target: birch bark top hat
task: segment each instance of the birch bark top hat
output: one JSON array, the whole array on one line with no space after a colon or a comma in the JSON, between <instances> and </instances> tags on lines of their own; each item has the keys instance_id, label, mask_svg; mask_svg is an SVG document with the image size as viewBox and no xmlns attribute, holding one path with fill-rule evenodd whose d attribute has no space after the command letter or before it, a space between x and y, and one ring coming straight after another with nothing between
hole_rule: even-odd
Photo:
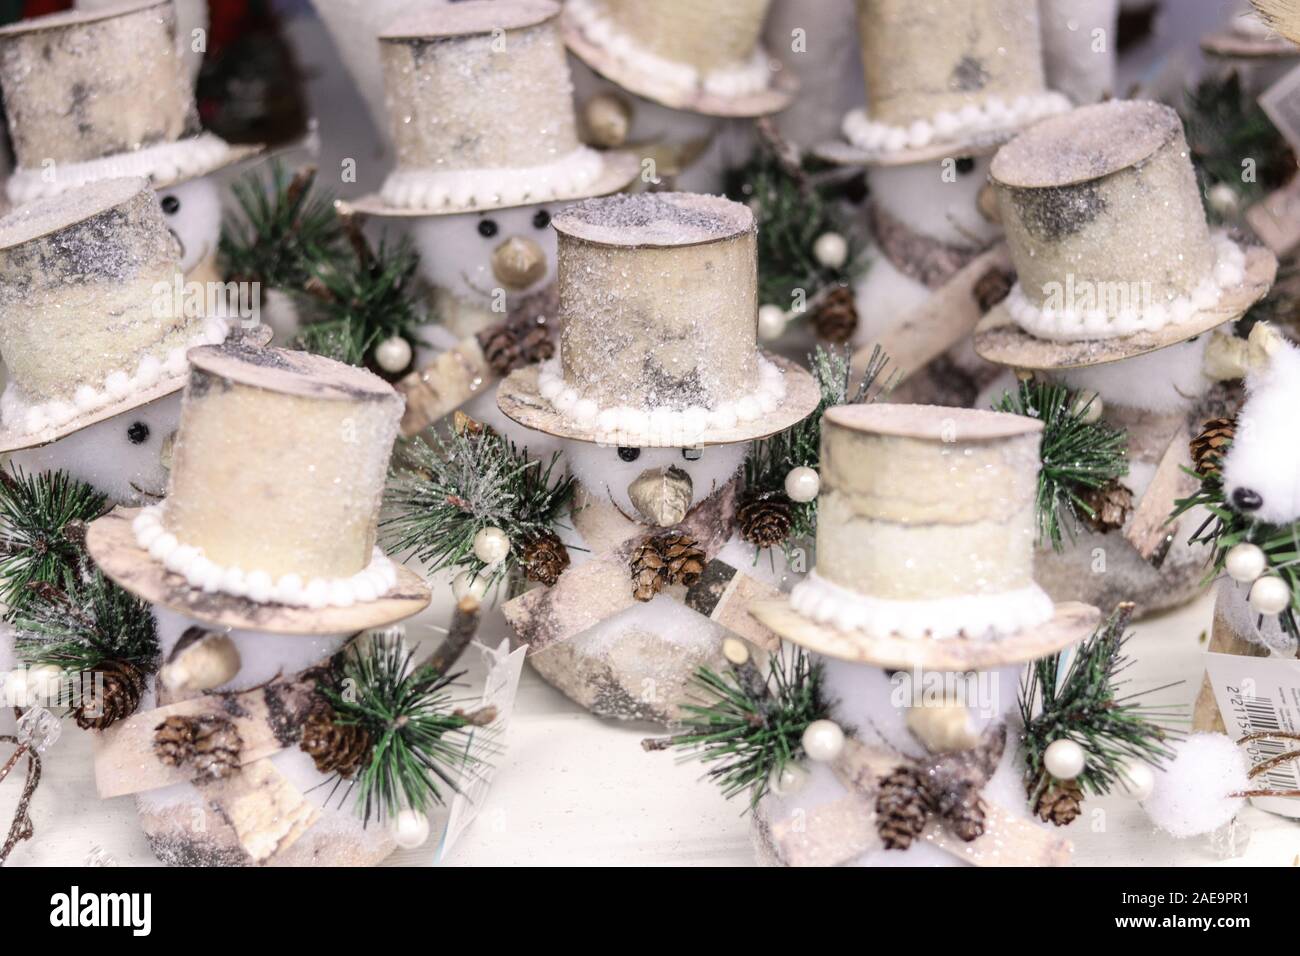
<instances>
[{"instance_id":1,"label":"birch bark top hat","mask_svg":"<svg viewBox=\"0 0 1300 956\"><path fill-rule=\"evenodd\" d=\"M391 561L376 547L378 518L389 461L403 407L402 398L383 380L365 370L304 352L229 346L196 348L183 402L167 497L161 504L141 509L120 508L91 523L86 543L93 559L113 581L148 601L217 625L286 634L345 634L393 623L417 613L431 598L420 577Z\"/></svg>"},{"instance_id":2,"label":"birch bark top hat","mask_svg":"<svg viewBox=\"0 0 1300 956\"><path fill-rule=\"evenodd\" d=\"M1095 608L1074 602L1056 606L1033 580L1035 506L1042 422L1011 414L932 406L872 404L833 407L823 417L815 567L786 599L753 603L750 614L781 636L827 656L890 668L924 667L954 671L992 668L1036 659L1083 639L1101 616Z\"/></svg>"},{"instance_id":3,"label":"birch bark top hat","mask_svg":"<svg viewBox=\"0 0 1300 956\"><path fill-rule=\"evenodd\" d=\"M1201 39L1201 48L1205 53L1229 59L1292 58L1300 56L1300 47L1277 32L1253 9L1247 6L1235 14L1226 26L1206 34Z\"/></svg>"},{"instance_id":4,"label":"birch bark top hat","mask_svg":"<svg viewBox=\"0 0 1300 956\"><path fill-rule=\"evenodd\" d=\"M9 373L0 403L0 453L42 445L183 388L188 367L185 351L194 346L222 342L232 333L225 319L190 316L175 291L182 281L178 250L153 191L142 177L92 183L22 206L0 219L0 351ZM270 331L260 327L249 334L263 340Z\"/></svg>"},{"instance_id":5,"label":"birch bark top hat","mask_svg":"<svg viewBox=\"0 0 1300 956\"><path fill-rule=\"evenodd\" d=\"M846 140L819 145L814 152L829 161L846 164L901 165L992 151L1027 124L1071 107L1064 95L1046 90L1037 0L857 0L858 26L867 90L867 107L848 112L841 127Z\"/></svg>"},{"instance_id":6,"label":"birch bark top hat","mask_svg":"<svg viewBox=\"0 0 1300 956\"><path fill-rule=\"evenodd\" d=\"M9 200L17 205L95 180L143 175L156 189L203 176L256 154L262 147L231 145L200 127L191 83L177 48L176 15L171 0L148 0L88 11L73 11L25 20L0 29L0 80L17 167L5 186Z\"/></svg>"},{"instance_id":7,"label":"birch bark top hat","mask_svg":"<svg viewBox=\"0 0 1300 956\"><path fill-rule=\"evenodd\" d=\"M1008 297L983 319L975 331L975 351L987 360L1026 369L1054 369L1088 366L1125 359L1184 341L1235 320L1268 291L1276 274L1277 258L1263 247L1241 247L1225 234L1210 233L1179 117L1170 107L1151 102L1115 101L1084 107L1037 124L997 152L990 170L1018 282Z\"/></svg>"},{"instance_id":8,"label":"birch bark top hat","mask_svg":"<svg viewBox=\"0 0 1300 956\"><path fill-rule=\"evenodd\" d=\"M798 85L791 72L779 70L761 44L761 34L771 0L732 0L724 4L704 4L691 0L656 0L653 4L634 0L566 0L564 7L565 40L571 50L595 71L634 94L674 109L721 117L755 117L777 112L790 105Z\"/></svg>"},{"instance_id":9,"label":"birch bark top hat","mask_svg":"<svg viewBox=\"0 0 1300 956\"><path fill-rule=\"evenodd\" d=\"M397 168L389 174L378 194L349 203L358 212L390 216L426 216L481 211L542 202L578 199L614 192L628 185L640 171L636 156L625 152L599 152L578 141L572 82L557 24L560 7L548 0L470 0L464 3L435 5L398 21L379 35L389 121L397 155Z\"/></svg>"},{"instance_id":10,"label":"birch bark top hat","mask_svg":"<svg viewBox=\"0 0 1300 956\"><path fill-rule=\"evenodd\" d=\"M645 193L595 199L571 206L551 220L558 234L559 344L557 355L541 365L513 371L498 387L498 405L507 416L526 426L564 438L630 447L685 447L742 442L779 432L812 413L821 398L813 377L797 365L757 349L756 227L748 207L719 197L684 193Z\"/></svg>"}]
</instances>

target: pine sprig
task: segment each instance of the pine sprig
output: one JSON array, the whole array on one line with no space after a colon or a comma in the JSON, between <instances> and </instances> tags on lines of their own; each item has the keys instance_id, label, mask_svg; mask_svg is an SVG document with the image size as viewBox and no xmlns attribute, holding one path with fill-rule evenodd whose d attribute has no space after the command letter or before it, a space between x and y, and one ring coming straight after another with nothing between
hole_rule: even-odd
<instances>
[{"instance_id":1,"label":"pine sprig","mask_svg":"<svg viewBox=\"0 0 1300 956\"><path fill-rule=\"evenodd\" d=\"M994 410L1039 419L1044 425L1040 448L1041 465L1038 478L1036 505L1039 544L1049 543L1058 551L1063 549L1066 534L1072 541L1081 515L1094 516L1094 509L1080 496L1083 490L1100 488L1127 475L1127 434L1102 420L1088 421L1089 411L1095 397L1082 402L1080 394L1062 386L1034 380L1021 382L1016 392L1006 392Z\"/></svg>"},{"instance_id":2,"label":"pine sprig","mask_svg":"<svg viewBox=\"0 0 1300 956\"><path fill-rule=\"evenodd\" d=\"M402 444L398 466L386 490L385 515L381 523L390 553L410 551L433 570L457 568L477 574L486 573L489 587L517 568L526 541L557 528L573 494L574 478L558 473L559 453L553 454L545 465L488 428L459 428L446 437L417 438ZM478 531L488 527L500 527L511 543L508 558L488 569L474 554L473 541Z\"/></svg>"},{"instance_id":3,"label":"pine sprig","mask_svg":"<svg viewBox=\"0 0 1300 956\"><path fill-rule=\"evenodd\" d=\"M338 256L342 234L331 196L315 191L316 169L307 165L290 175L279 161L270 163L270 174L265 180L257 173L250 173L232 185L232 191L240 209L240 215L223 220L219 249L226 276L235 281L257 281L269 287L289 292L303 292L319 263Z\"/></svg>"},{"instance_id":4,"label":"pine sprig","mask_svg":"<svg viewBox=\"0 0 1300 956\"><path fill-rule=\"evenodd\" d=\"M821 418L826 409L836 405L857 404L875 401L887 395L893 380L880 381L889 360L878 347L874 349L861 378L855 387L852 381L851 354L846 350L826 349L819 346L809 358L812 373L820 389L821 399L816 409L807 417L789 428L770 437L753 442L744 466L744 486L746 494L778 499L788 503L791 511L791 530L786 542L811 537L815 532L817 508L816 500L809 502L792 502L786 496L784 486L786 475L796 467L818 468L820 456Z\"/></svg>"},{"instance_id":5,"label":"pine sprig","mask_svg":"<svg viewBox=\"0 0 1300 956\"><path fill-rule=\"evenodd\" d=\"M83 545L78 533L85 524L103 515L109 508L108 498L88 485L60 471L28 474L15 466L11 471L0 469L0 599L6 607L5 617L11 619L18 609L30 600L32 583L43 583L66 589L78 580L85 557Z\"/></svg>"},{"instance_id":6,"label":"pine sprig","mask_svg":"<svg viewBox=\"0 0 1300 956\"><path fill-rule=\"evenodd\" d=\"M334 708L336 724L364 728L372 744L355 780L358 809L365 821L392 816L406 807L423 812L444 802L444 791L458 792L463 776L481 761L470 749L467 731L493 719L494 713L467 714L455 708L450 689L460 674L445 674L426 664L416 666L399 633L373 634L370 639L348 649L334 667L333 680L317 685L317 691Z\"/></svg>"},{"instance_id":7,"label":"pine sprig","mask_svg":"<svg viewBox=\"0 0 1300 956\"><path fill-rule=\"evenodd\" d=\"M1134 694L1123 694L1125 680L1118 679L1133 662L1122 652L1129 635L1124 633L1133 612L1132 603L1122 603L1071 655L1067 666L1061 653L1036 661L1029 669L1022 684L1019 705L1023 728L1021 738L1031 805L1052 781L1044 765L1045 750L1056 739L1070 739L1080 745L1086 754L1085 768L1077 781L1084 791L1099 796L1122 784L1125 764L1132 759L1158 766L1174 755L1168 743L1179 735L1154 721L1175 716L1176 712L1151 707L1135 699L1166 689L1169 685Z\"/></svg>"},{"instance_id":8,"label":"pine sprig","mask_svg":"<svg viewBox=\"0 0 1300 956\"><path fill-rule=\"evenodd\" d=\"M801 648L795 646L787 658L781 653L772 653L769 673L765 681L751 660L722 674L705 667L698 669L692 685L701 702L683 705L683 730L670 737L646 742L647 749L674 748L710 766L707 773L728 799L748 790L751 810L770 789L770 779L803 758L802 735L810 723L826 717L830 708L824 696L822 667Z\"/></svg>"},{"instance_id":9,"label":"pine sprig","mask_svg":"<svg viewBox=\"0 0 1300 956\"><path fill-rule=\"evenodd\" d=\"M424 320L420 309L416 278L419 256L412 242L404 236L393 242L385 235L372 251L353 220L343 223L353 249L353 256L328 258L313 265L311 290L314 297L319 300L320 315L302 328L294 343L296 347L360 367L371 361L373 348L387 339L400 336L413 346L424 344L418 330Z\"/></svg>"},{"instance_id":10,"label":"pine sprig","mask_svg":"<svg viewBox=\"0 0 1300 956\"><path fill-rule=\"evenodd\" d=\"M33 599L23 602L13 619L16 655L29 666L54 665L65 671L90 673L110 663L130 664L147 674L157 669L160 651L155 622L149 604L114 584L96 569L90 569L79 579L65 581L62 586L34 581L27 585Z\"/></svg>"}]
</instances>

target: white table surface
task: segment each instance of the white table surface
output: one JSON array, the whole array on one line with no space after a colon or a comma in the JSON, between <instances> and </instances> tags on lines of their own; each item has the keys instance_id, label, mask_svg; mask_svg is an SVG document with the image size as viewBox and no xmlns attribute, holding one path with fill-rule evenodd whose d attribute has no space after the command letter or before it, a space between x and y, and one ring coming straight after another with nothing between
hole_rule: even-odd
<instances>
[{"instance_id":1,"label":"white table surface","mask_svg":"<svg viewBox=\"0 0 1300 956\"><path fill-rule=\"evenodd\" d=\"M495 781L478 817L446 856L445 865L751 865L754 861L742 802L723 800L713 785L702 779L699 764L678 761L673 753L644 753L638 742L656 728L599 720L575 706L526 667L503 754L497 760ZM123 865L155 864L136 820L131 798L97 799L90 776L90 738L69 723L61 740L47 756L45 777L32 812L38 837L15 850L10 865L81 865L95 845ZM1175 840L1155 831L1136 803L1114 797L1087 801L1085 814L1070 828L1077 865L1295 865L1300 858L1300 823L1248 808L1238 818L1252 833L1246 854L1234 859L1220 860L1207 839ZM1191 705L1200 682L1201 633L1208 627L1212 603L1208 596L1180 610L1139 623L1128 649L1139 661L1132 670L1134 689L1180 680L1185 683L1161 694L1158 701ZM434 862L433 840L425 849L395 854L392 864L426 865ZM0 809L7 819L17 791L10 780L0 787ZM441 620L450 599L442 588L438 605L421 620ZM495 636L502 622L492 619L484 629L484 638Z\"/></svg>"}]
</instances>

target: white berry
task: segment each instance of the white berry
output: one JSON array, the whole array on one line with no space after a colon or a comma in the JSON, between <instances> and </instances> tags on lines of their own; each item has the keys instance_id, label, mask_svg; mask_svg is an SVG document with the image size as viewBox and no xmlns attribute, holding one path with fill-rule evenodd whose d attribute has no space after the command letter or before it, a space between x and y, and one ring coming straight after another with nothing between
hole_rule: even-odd
<instances>
[{"instance_id":1,"label":"white berry","mask_svg":"<svg viewBox=\"0 0 1300 956\"><path fill-rule=\"evenodd\" d=\"M787 317L785 311L775 304L765 304L758 309L758 318L757 333L760 340L765 341L773 341L781 337L785 330L787 323Z\"/></svg>"},{"instance_id":2,"label":"white berry","mask_svg":"<svg viewBox=\"0 0 1300 956\"><path fill-rule=\"evenodd\" d=\"M1258 579L1266 571L1267 561L1264 551L1256 545L1249 543L1240 543L1229 550L1225 559L1225 570L1233 580L1242 583L1249 583Z\"/></svg>"},{"instance_id":3,"label":"white berry","mask_svg":"<svg viewBox=\"0 0 1300 956\"><path fill-rule=\"evenodd\" d=\"M1119 778L1121 789L1125 795L1139 802L1146 800L1153 792L1155 785L1155 776L1150 766L1142 761L1131 760L1124 763L1119 770Z\"/></svg>"},{"instance_id":4,"label":"white berry","mask_svg":"<svg viewBox=\"0 0 1300 956\"><path fill-rule=\"evenodd\" d=\"M1207 199L1210 206L1221 216L1232 215L1238 208L1239 202L1236 190L1224 183L1217 183L1210 188L1207 193Z\"/></svg>"},{"instance_id":5,"label":"white berry","mask_svg":"<svg viewBox=\"0 0 1300 956\"><path fill-rule=\"evenodd\" d=\"M1050 743L1044 753L1044 766L1052 777L1059 780L1073 780L1082 773L1085 765L1085 754L1082 747L1072 740L1061 738Z\"/></svg>"},{"instance_id":6,"label":"white berry","mask_svg":"<svg viewBox=\"0 0 1300 956\"><path fill-rule=\"evenodd\" d=\"M839 269L846 263L848 255L848 244L843 236L835 232L822 233L815 241L813 248L813 254L818 263L827 269Z\"/></svg>"},{"instance_id":7,"label":"white berry","mask_svg":"<svg viewBox=\"0 0 1300 956\"><path fill-rule=\"evenodd\" d=\"M374 357L380 368L391 374L395 374L405 369L411 363L412 353L410 344L402 336L393 336L379 343L375 348Z\"/></svg>"},{"instance_id":8,"label":"white berry","mask_svg":"<svg viewBox=\"0 0 1300 956\"><path fill-rule=\"evenodd\" d=\"M468 596L481 602L485 598L488 586L487 576L469 571L462 571L453 578L452 585L453 595L458 602Z\"/></svg>"},{"instance_id":9,"label":"white berry","mask_svg":"<svg viewBox=\"0 0 1300 956\"><path fill-rule=\"evenodd\" d=\"M501 561L510 553L510 541L505 532L499 528L490 526L479 530L473 540L473 548L475 555L479 560L488 565L494 565Z\"/></svg>"},{"instance_id":10,"label":"white berry","mask_svg":"<svg viewBox=\"0 0 1300 956\"><path fill-rule=\"evenodd\" d=\"M798 793L805 788L810 778L809 772L803 767L796 763L789 763L780 769L774 768L769 777L769 789L778 796L790 796Z\"/></svg>"},{"instance_id":11,"label":"white berry","mask_svg":"<svg viewBox=\"0 0 1300 956\"><path fill-rule=\"evenodd\" d=\"M839 725L830 720L823 719L809 723L802 736L802 744L804 751L810 759L820 762L829 762L835 760L844 748L845 736Z\"/></svg>"},{"instance_id":12,"label":"white berry","mask_svg":"<svg viewBox=\"0 0 1300 956\"><path fill-rule=\"evenodd\" d=\"M793 469L787 474L784 484L787 496L794 502L803 503L810 502L817 497L820 487L820 479L818 473L810 467L802 466Z\"/></svg>"},{"instance_id":13,"label":"white berry","mask_svg":"<svg viewBox=\"0 0 1300 956\"><path fill-rule=\"evenodd\" d=\"M430 824L426 814L410 809L406 809L399 812L389 823L389 831L395 843L403 849L414 849L424 844L428 839L430 832Z\"/></svg>"},{"instance_id":14,"label":"white berry","mask_svg":"<svg viewBox=\"0 0 1300 956\"><path fill-rule=\"evenodd\" d=\"M1282 578L1275 575L1267 575L1256 580L1249 593L1249 603L1252 609L1261 615L1277 615L1289 606L1292 597L1290 589Z\"/></svg>"}]
</instances>

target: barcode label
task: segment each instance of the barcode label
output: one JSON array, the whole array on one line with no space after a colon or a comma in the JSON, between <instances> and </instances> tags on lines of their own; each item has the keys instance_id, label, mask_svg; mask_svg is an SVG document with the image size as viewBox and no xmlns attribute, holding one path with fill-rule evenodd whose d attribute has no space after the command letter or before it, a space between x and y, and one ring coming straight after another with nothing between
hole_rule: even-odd
<instances>
[{"instance_id":1,"label":"barcode label","mask_svg":"<svg viewBox=\"0 0 1300 956\"><path fill-rule=\"evenodd\" d=\"M1250 657L1215 653L1206 653L1207 670L1227 733L1235 739L1259 734L1300 733L1300 660ZM1300 748L1300 741L1265 736L1242 744L1252 767ZM1300 768L1295 761L1286 761L1257 775L1252 782L1258 789L1300 790ZM1253 801L1264 810L1300 818L1300 798L1261 798Z\"/></svg>"}]
</instances>

